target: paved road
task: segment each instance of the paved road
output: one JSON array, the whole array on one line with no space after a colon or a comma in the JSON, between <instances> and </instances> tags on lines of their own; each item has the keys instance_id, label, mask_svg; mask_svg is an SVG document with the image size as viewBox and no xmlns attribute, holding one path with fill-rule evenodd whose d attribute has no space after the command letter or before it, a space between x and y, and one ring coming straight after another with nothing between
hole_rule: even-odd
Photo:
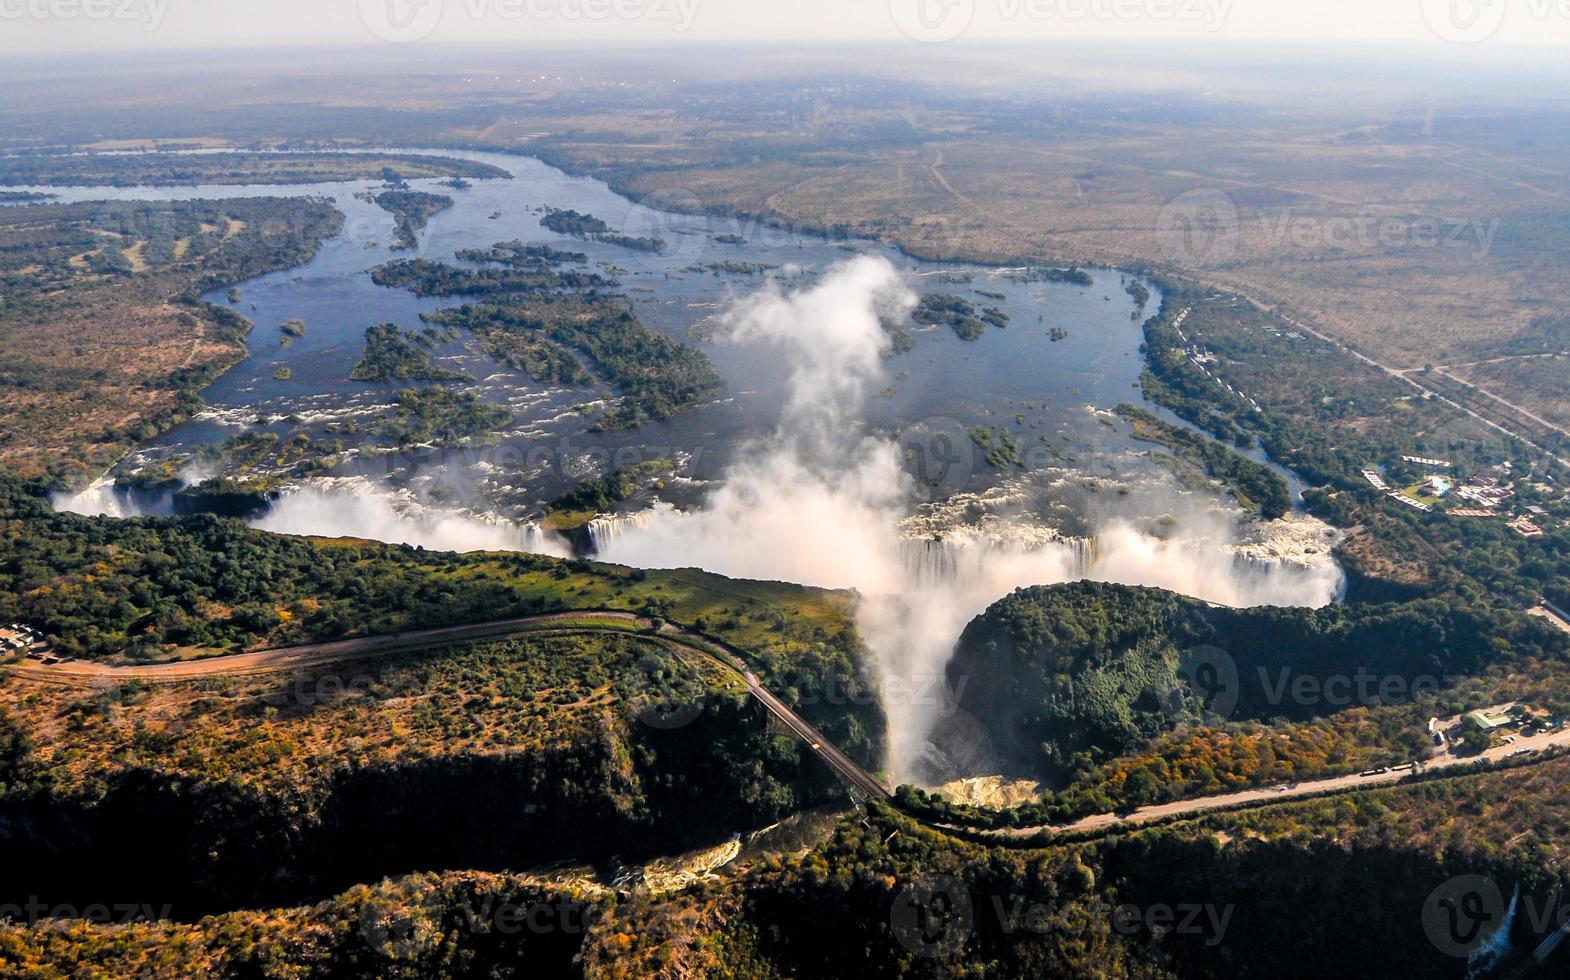
<instances>
[{"instance_id":1,"label":"paved road","mask_svg":"<svg viewBox=\"0 0 1570 980\"><path fill-rule=\"evenodd\" d=\"M892 799L890 791L846 756L782 701L764 687L759 679L747 666L738 650L674 624L666 624L661 631L662 635L672 634L683 638L687 649L706 655L743 679L750 694L762 703L773 716L802 741L844 780L872 798Z\"/></svg>"},{"instance_id":2,"label":"paved road","mask_svg":"<svg viewBox=\"0 0 1570 980\"><path fill-rule=\"evenodd\" d=\"M445 627L160 664L113 666L83 660L49 665L27 661L8 669L16 676L39 682L77 686L90 686L137 681L148 683L175 683L210 677L242 677L321 665L349 659L365 659L444 643L528 633L548 635L577 632L639 632L655 630L655 623L647 617L621 611L585 611L532 616L476 624ZM870 797L889 798L889 791L766 688L734 648L681 626L662 622L658 630L658 639L678 650L710 660L743 681L749 694L763 704L767 711L844 780Z\"/></svg>"},{"instance_id":3,"label":"paved road","mask_svg":"<svg viewBox=\"0 0 1570 980\"><path fill-rule=\"evenodd\" d=\"M153 665L114 666L82 661L50 665L28 662L8 668L14 675L41 682L81 686L126 682L173 683L208 677L250 676L429 647L434 642L453 642L526 633L549 635L582 632L644 633L655 629L652 619L621 611L583 611L531 616L471 625L454 626ZM743 681L749 694L763 704L772 716L846 782L871 798L890 799L890 791L831 743L809 723L763 686L740 652L722 642L675 624L661 623L656 636L678 650L710 660ZM1042 833L1069 833L1098 830L1250 804L1266 804L1325 793L1352 791L1395 783L1411 775L1409 769L1366 776L1350 775L1301 782L1279 787L1252 789L1140 808L1132 812L1094 815L1069 823L988 832L998 837L1024 837ZM1421 771L1463 770L1480 760L1492 762L1553 747L1570 746L1570 729L1516 741L1472 757L1441 755L1423 762Z\"/></svg>"},{"instance_id":4,"label":"paved road","mask_svg":"<svg viewBox=\"0 0 1570 980\"><path fill-rule=\"evenodd\" d=\"M1355 774L1307 781L1271 788L1260 788L1139 808L1131 813L1111 813L1089 816L1071 823L994 831L993 836L1024 837L1042 833L1069 833L1098 830L1118 825L1137 825L1169 817L1190 815L1242 805L1274 803L1323 793L1348 792L1395 783L1410 776L1410 769L1365 776ZM1420 771L1427 773L1446 770L1463 770L1481 760L1497 762L1517 754L1570 745L1570 728L1544 735L1520 738L1516 743L1491 749L1479 755L1462 757L1446 754L1422 761Z\"/></svg>"}]
</instances>

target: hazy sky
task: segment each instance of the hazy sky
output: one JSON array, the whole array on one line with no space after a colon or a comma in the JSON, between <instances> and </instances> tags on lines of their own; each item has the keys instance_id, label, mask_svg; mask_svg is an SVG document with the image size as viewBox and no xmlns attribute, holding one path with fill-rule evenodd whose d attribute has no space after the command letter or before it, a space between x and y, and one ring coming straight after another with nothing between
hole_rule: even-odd
<instances>
[{"instance_id":1,"label":"hazy sky","mask_svg":"<svg viewBox=\"0 0 1570 980\"><path fill-rule=\"evenodd\" d=\"M1230 40L1393 41L1488 48L1516 44L1563 44L1570 57L1570 0L0 0L0 54L276 45L408 44L477 41L666 42L748 40L880 40L939 45L950 39L1206 38Z\"/></svg>"}]
</instances>

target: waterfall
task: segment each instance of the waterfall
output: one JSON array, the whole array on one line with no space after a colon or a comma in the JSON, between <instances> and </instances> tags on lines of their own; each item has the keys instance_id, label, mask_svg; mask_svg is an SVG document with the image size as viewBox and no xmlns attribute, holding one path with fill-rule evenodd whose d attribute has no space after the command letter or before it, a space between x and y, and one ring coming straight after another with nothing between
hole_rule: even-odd
<instances>
[{"instance_id":1,"label":"waterfall","mask_svg":"<svg viewBox=\"0 0 1570 980\"><path fill-rule=\"evenodd\" d=\"M551 534L536 523L517 523L494 518L483 518L482 523L494 528L503 550L512 550L532 553L553 554L559 552L559 544L553 541Z\"/></svg>"},{"instance_id":2,"label":"waterfall","mask_svg":"<svg viewBox=\"0 0 1570 980\"><path fill-rule=\"evenodd\" d=\"M153 490L148 490L118 485L113 475L106 474L75 494L57 493L50 498L55 511L73 513L85 516L101 516L115 518L130 518L148 516L166 516L172 512L173 491L167 487Z\"/></svg>"},{"instance_id":3,"label":"waterfall","mask_svg":"<svg viewBox=\"0 0 1570 980\"><path fill-rule=\"evenodd\" d=\"M1036 534L1022 537L970 536L902 538L899 545L904 570L910 582L919 587L953 584L963 577L973 579L982 575L984 570L998 558L1023 559L1038 557L1051 561L1054 567L1061 567L1070 579L1092 577L1100 550L1096 537L1074 537L1043 540Z\"/></svg>"},{"instance_id":4,"label":"waterfall","mask_svg":"<svg viewBox=\"0 0 1570 980\"><path fill-rule=\"evenodd\" d=\"M595 555L605 555L619 539L632 532L647 527L655 521L663 505L650 509L631 514L600 517L590 521L586 527L590 554Z\"/></svg>"},{"instance_id":5,"label":"waterfall","mask_svg":"<svg viewBox=\"0 0 1570 980\"><path fill-rule=\"evenodd\" d=\"M901 556L906 575L914 582L925 585L951 582L958 576L960 544L944 539L918 539L904 538L900 543Z\"/></svg>"}]
</instances>

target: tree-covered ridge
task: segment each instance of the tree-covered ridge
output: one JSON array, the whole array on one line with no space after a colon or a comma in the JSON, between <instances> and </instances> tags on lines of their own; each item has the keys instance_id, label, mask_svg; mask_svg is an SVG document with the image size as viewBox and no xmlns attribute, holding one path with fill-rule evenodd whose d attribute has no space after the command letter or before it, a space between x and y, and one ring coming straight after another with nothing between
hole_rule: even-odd
<instances>
[{"instance_id":1,"label":"tree-covered ridge","mask_svg":"<svg viewBox=\"0 0 1570 980\"><path fill-rule=\"evenodd\" d=\"M29 789L0 800L0 816L39 815L38 833L0 842L7 874L0 905L27 896L134 892L179 908L182 916L262 901L299 900L407 868L527 867L565 858L597 859L678 851L761 826L835 793L833 778L792 738L770 732L767 713L731 676L700 657L678 652L656 636L566 633L530 635L262 677L210 683L70 689L12 679L0 688L10 724L30 743L11 782ZM111 861L107 856L134 849L138 856Z\"/></svg>"},{"instance_id":2,"label":"tree-covered ridge","mask_svg":"<svg viewBox=\"0 0 1570 980\"><path fill-rule=\"evenodd\" d=\"M935 978L1055 976L1206 980L1251 976L1335 976L1351 961L1383 978L1458 976L1466 971L1466 952L1435 943L1424 923L1434 894L1461 875L1483 875L1508 899L1520 885L1520 902L1503 971L1535 980L1557 975L1558 964L1532 965L1529 954L1560 921L1552 906L1562 868L1569 762L1558 762L1220 815L1085 842L988 848L933 831L876 806L840 819L826 838L807 845L746 852L712 880L661 893L640 889L618 896L580 884L568 887L527 876L469 872L422 874L354 888L315 906L231 912L194 922L48 928L0 927L0 966L140 975L156 967L168 975L367 975L416 978L440 974L455 962L502 974L521 965L553 975L624 979L666 975L749 978L874 976ZM497 923L544 906L536 920L564 928L498 928Z\"/></svg>"},{"instance_id":3,"label":"tree-covered ridge","mask_svg":"<svg viewBox=\"0 0 1570 980\"><path fill-rule=\"evenodd\" d=\"M452 972L457 961L504 976L514 970L541 977L572 977L585 929L601 915L605 895L517 874L466 871L444 874L420 874L356 887L317 905L231 912L191 922L137 922L124 926L63 930L0 926L0 969L19 975L43 977L94 976L208 978L244 976L282 980L287 977L376 977L391 980L423 980ZM549 928L527 928L530 921Z\"/></svg>"},{"instance_id":4,"label":"tree-covered ridge","mask_svg":"<svg viewBox=\"0 0 1570 980\"><path fill-rule=\"evenodd\" d=\"M1268 721L1299 725L1352 708L1376 706L1383 700L1397 706L1424 694L1433 697L1507 658L1564 663L1570 651L1565 635L1485 607L1436 600L1386 605L1339 605L1317 610L1294 608L1228 609L1160 591L1090 583L1019 590L998 602L966 628L949 669L951 688L962 692L961 707L972 713L1014 761L1050 779L1092 779L1101 764L1138 751L1181 726ZM1349 691L1352 702L1296 694L1294 678L1364 677L1405 681L1395 698L1382 686L1367 694Z\"/></svg>"},{"instance_id":5,"label":"tree-covered ridge","mask_svg":"<svg viewBox=\"0 0 1570 980\"><path fill-rule=\"evenodd\" d=\"M23 621L41 630L60 653L97 659L149 659L267 647L576 609L628 610L666 618L708 633L746 652L761 678L844 750L862 760L876 761L883 723L854 626L851 595L779 583L739 582L695 570L648 571L511 553L451 554L357 540L310 539L257 532L236 521L211 517L117 520L53 513L40 487L0 479L0 622ZM825 689L851 692L849 704L823 696Z\"/></svg>"}]
</instances>

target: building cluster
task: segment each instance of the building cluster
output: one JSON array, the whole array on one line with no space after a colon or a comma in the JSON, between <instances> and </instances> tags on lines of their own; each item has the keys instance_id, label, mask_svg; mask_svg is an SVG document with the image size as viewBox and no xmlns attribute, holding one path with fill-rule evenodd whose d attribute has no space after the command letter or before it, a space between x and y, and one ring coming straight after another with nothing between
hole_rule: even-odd
<instances>
[{"instance_id":1,"label":"building cluster","mask_svg":"<svg viewBox=\"0 0 1570 980\"><path fill-rule=\"evenodd\" d=\"M37 631L20 624L13 623L0 628L0 655L27 655L33 652L34 648L42 644L42 638Z\"/></svg>"},{"instance_id":2,"label":"building cluster","mask_svg":"<svg viewBox=\"0 0 1570 980\"><path fill-rule=\"evenodd\" d=\"M1455 491L1457 497L1486 509L1494 511L1516 495L1514 486L1493 477L1474 477L1463 486Z\"/></svg>"},{"instance_id":3,"label":"building cluster","mask_svg":"<svg viewBox=\"0 0 1570 980\"><path fill-rule=\"evenodd\" d=\"M1508 527L1525 537L1532 538L1541 536L1546 532L1528 517L1523 516L1507 523Z\"/></svg>"},{"instance_id":4,"label":"building cluster","mask_svg":"<svg viewBox=\"0 0 1570 980\"><path fill-rule=\"evenodd\" d=\"M1393 487L1379 470L1372 468L1362 470L1362 476L1375 490L1404 505L1426 513L1434 511L1438 501L1450 500L1453 505L1444 513L1459 518L1505 518L1507 527L1524 537L1533 538L1545 535L1553 523L1553 514L1545 507L1518 500L1513 463L1506 462L1492 468L1489 475L1475 476L1464 479L1455 472L1455 463L1440 459L1406 455L1400 458L1408 464L1438 471L1428 473L1420 483L1405 489ZM1530 487L1545 497L1564 496L1564 491L1554 484L1552 475L1545 475Z\"/></svg>"}]
</instances>

